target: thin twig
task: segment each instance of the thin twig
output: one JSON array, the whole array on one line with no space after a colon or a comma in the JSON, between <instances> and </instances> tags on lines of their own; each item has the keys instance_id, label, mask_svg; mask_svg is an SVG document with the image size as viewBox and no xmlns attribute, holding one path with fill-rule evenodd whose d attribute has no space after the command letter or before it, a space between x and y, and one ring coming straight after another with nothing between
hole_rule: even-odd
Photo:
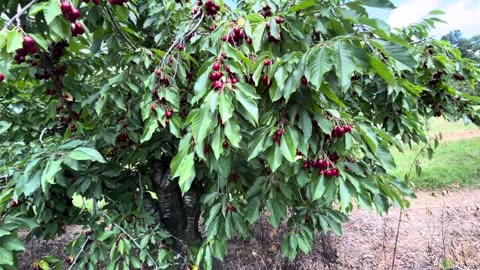
<instances>
[{"instance_id":1,"label":"thin twig","mask_svg":"<svg viewBox=\"0 0 480 270\"><path fill-rule=\"evenodd\" d=\"M128 38L117 23L109 8L107 6L105 9L112 23L112 24L117 31L132 49L136 50L137 49L133 42L128 39Z\"/></svg>"},{"instance_id":2,"label":"thin twig","mask_svg":"<svg viewBox=\"0 0 480 270\"><path fill-rule=\"evenodd\" d=\"M399 218L398 220L397 231L394 246L392 262L391 269L393 270L395 265L396 254L398 242L400 231L400 226L402 221L402 217L403 209L402 207L399 212Z\"/></svg>"},{"instance_id":3,"label":"thin twig","mask_svg":"<svg viewBox=\"0 0 480 270\"><path fill-rule=\"evenodd\" d=\"M7 21L2 30L2 31L8 28L9 25L13 23L13 21L17 20L21 16L22 16L24 12L34 4L37 0L33 0L30 2L25 6L19 10L18 10L16 15L12 17L9 21Z\"/></svg>"},{"instance_id":4,"label":"thin twig","mask_svg":"<svg viewBox=\"0 0 480 270\"><path fill-rule=\"evenodd\" d=\"M83 251L87 243L90 239L90 237L87 237L87 238L83 244L80 250L75 257L72 263L68 269L69 270L71 270L76 263L80 255Z\"/></svg>"},{"instance_id":5,"label":"thin twig","mask_svg":"<svg viewBox=\"0 0 480 270\"><path fill-rule=\"evenodd\" d=\"M142 249L141 247L133 237L134 236L132 236L120 226L114 222L112 222L113 225L119 229L127 236L128 236L139 250L143 250ZM158 265L148 252L147 251L147 255L152 261L155 266L155 269L158 269ZM107 218L110 223L111 221L111 220L109 216L104 213L102 213L104 217L106 217Z\"/></svg>"},{"instance_id":6,"label":"thin twig","mask_svg":"<svg viewBox=\"0 0 480 270\"><path fill-rule=\"evenodd\" d=\"M162 70L165 63L165 61L173 49L174 48L181 42L183 41L185 36L187 37L197 30L204 18L205 14L206 13L202 12L201 16L197 23L192 29L191 31L184 35L180 38L175 40L174 41L168 49L160 64L159 69ZM194 20L192 20L187 27L187 29L192 25L193 21ZM194 16L195 17L197 14L194 15Z\"/></svg>"},{"instance_id":7,"label":"thin twig","mask_svg":"<svg viewBox=\"0 0 480 270\"><path fill-rule=\"evenodd\" d=\"M49 128L47 127L43 129L40 135L40 138L39 139L42 145L44 145L43 138L44 134L46 130L49 130Z\"/></svg>"}]
</instances>

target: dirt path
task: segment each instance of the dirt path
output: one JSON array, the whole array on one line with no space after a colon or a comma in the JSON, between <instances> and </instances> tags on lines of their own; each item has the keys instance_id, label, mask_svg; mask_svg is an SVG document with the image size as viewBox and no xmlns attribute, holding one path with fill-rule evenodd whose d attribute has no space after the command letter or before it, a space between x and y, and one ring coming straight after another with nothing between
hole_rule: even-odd
<instances>
[{"instance_id":1,"label":"dirt path","mask_svg":"<svg viewBox=\"0 0 480 270\"><path fill-rule=\"evenodd\" d=\"M455 132L445 133L443 134L442 132L442 141L455 141L465 139L475 138L480 137L480 129L477 129L473 130L464 130Z\"/></svg>"},{"instance_id":2,"label":"dirt path","mask_svg":"<svg viewBox=\"0 0 480 270\"><path fill-rule=\"evenodd\" d=\"M396 255L395 269L441 269L443 258L444 266L459 267L442 269L480 269L480 189L476 190L463 190L431 192L418 192L416 200L411 200L411 208L402 212ZM394 209L386 215L380 216L374 212L362 210L355 210L347 224L343 226L344 233L341 237L333 236L319 236L311 254L301 256L293 262L289 262L279 255L282 232L270 228L265 224L265 229L256 228L255 239L247 242L235 241L229 248L229 255L226 260L226 269L258 270L263 269L301 269L306 270L329 269L391 269L400 210Z\"/></svg>"},{"instance_id":3,"label":"dirt path","mask_svg":"<svg viewBox=\"0 0 480 270\"><path fill-rule=\"evenodd\" d=\"M395 269L440 269L444 260L444 266L455 266L461 269L480 269L480 190L458 190L452 192L442 191L434 193L421 192L417 194L418 198L412 201L411 207L402 213L399 238L397 244ZM338 253L343 254L339 269L384 269L391 266L400 211L395 209L383 218L371 212L359 211L353 214L351 220L345 227L345 237L337 238L336 244Z\"/></svg>"}]
</instances>

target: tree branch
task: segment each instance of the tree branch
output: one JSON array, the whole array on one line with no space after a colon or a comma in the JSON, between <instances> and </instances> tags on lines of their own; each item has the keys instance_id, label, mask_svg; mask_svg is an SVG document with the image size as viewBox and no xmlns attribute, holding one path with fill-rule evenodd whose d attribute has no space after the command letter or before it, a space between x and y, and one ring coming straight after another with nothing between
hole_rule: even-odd
<instances>
[{"instance_id":1,"label":"tree branch","mask_svg":"<svg viewBox=\"0 0 480 270\"><path fill-rule=\"evenodd\" d=\"M120 27L115 20L115 19L108 7L105 8L105 9L111 21L113 26L116 30L121 36L124 40L131 48L135 50L137 49L135 45L134 45L132 41L130 41L123 31L122 31Z\"/></svg>"},{"instance_id":2,"label":"tree branch","mask_svg":"<svg viewBox=\"0 0 480 270\"><path fill-rule=\"evenodd\" d=\"M2 30L2 31L8 28L9 25L13 23L13 21L17 20L21 15L22 17L23 13L35 3L36 3L37 0L33 0L30 2L24 7L19 10L18 11L16 15L12 17L9 21L7 21Z\"/></svg>"}]
</instances>

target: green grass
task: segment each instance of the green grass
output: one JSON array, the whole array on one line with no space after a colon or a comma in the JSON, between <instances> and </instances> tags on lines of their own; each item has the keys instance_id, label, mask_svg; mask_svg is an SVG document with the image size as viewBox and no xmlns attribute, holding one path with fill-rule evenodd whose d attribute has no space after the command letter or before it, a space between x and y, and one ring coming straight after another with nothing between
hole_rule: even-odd
<instances>
[{"instance_id":1,"label":"green grass","mask_svg":"<svg viewBox=\"0 0 480 270\"><path fill-rule=\"evenodd\" d=\"M422 168L422 174L418 177L415 172L415 166L412 167L411 180L417 189L440 189L455 185L463 187L473 187L480 186L480 138L472 138L456 141L440 142L440 144L433 154L433 158L429 160L426 154L419 157L420 164ZM404 175L408 172L415 158L423 146L421 145L413 145L412 149L406 148L404 153L395 150L391 151L394 156L397 167L393 174L403 179ZM430 122L429 132L431 135L441 133L450 133L461 132L467 130L479 129L473 125L465 126L462 122L454 123L439 119L436 119Z\"/></svg>"},{"instance_id":2,"label":"green grass","mask_svg":"<svg viewBox=\"0 0 480 270\"><path fill-rule=\"evenodd\" d=\"M466 126L463 122L464 121L453 122L449 122L441 118L434 118L429 121L428 132L432 135L440 133L453 133L461 131L472 130L477 130L480 128L472 124Z\"/></svg>"}]
</instances>

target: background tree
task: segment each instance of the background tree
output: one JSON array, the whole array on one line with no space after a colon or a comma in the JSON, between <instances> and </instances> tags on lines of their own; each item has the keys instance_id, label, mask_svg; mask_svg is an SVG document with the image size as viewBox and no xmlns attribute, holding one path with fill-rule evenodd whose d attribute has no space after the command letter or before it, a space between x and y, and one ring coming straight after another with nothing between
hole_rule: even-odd
<instances>
[{"instance_id":1,"label":"background tree","mask_svg":"<svg viewBox=\"0 0 480 270\"><path fill-rule=\"evenodd\" d=\"M461 51L463 57L466 57L480 62L480 35L476 35L470 38L464 38L460 30L456 30L450 32L442 37L442 40L450 41L450 43Z\"/></svg>"},{"instance_id":2,"label":"background tree","mask_svg":"<svg viewBox=\"0 0 480 270\"><path fill-rule=\"evenodd\" d=\"M447 42L428 39L428 31L437 20L431 18L395 33L384 21L369 17L365 7L394 8L387 0L331 1L240 1L236 10L232 10L220 1L89 0L81 1L28 1L1 1L3 29L0 33L0 71L1 135L0 162L3 179L0 197L0 268L13 269L15 253L24 250L15 233L21 226L31 229L31 235L53 238L71 224L85 224L86 231L68 247L72 257L67 263L82 269L96 269L97 263L104 262L108 269L151 267L155 269L168 267L221 268L220 260L226 255L228 240L235 236L249 238L251 227L266 210L271 226L288 226L280 252L291 259L310 250L317 231L341 233L341 227L355 205L383 213L393 206L408 207L405 196L413 197L409 179L399 179L387 172L395 166L389 147L402 148L402 143L426 142L422 119L434 116L478 122L478 96L456 91L453 82L464 81L472 90L480 75L475 63L461 57L461 53ZM93 201L93 212L73 205L72 198L78 195Z\"/></svg>"}]
</instances>

